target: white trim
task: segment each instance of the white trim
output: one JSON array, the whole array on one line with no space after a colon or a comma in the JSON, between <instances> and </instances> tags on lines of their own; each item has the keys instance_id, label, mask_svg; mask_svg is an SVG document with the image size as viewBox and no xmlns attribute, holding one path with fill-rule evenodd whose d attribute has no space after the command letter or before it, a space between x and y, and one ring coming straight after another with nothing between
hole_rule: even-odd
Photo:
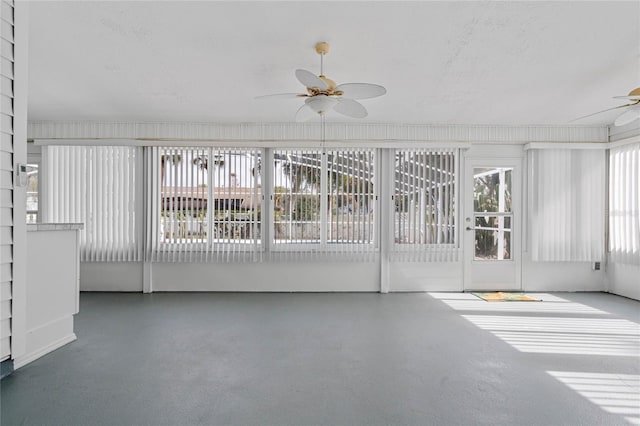
<instances>
[{"instance_id":1,"label":"white trim","mask_svg":"<svg viewBox=\"0 0 640 426\"><path fill-rule=\"evenodd\" d=\"M611 149L626 145L640 142L640 135L636 136L635 136L624 139L616 140L618 141L613 141L608 144L608 148Z\"/></svg>"},{"instance_id":2,"label":"white trim","mask_svg":"<svg viewBox=\"0 0 640 426\"><path fill-rule=\"evenodd\" d=\"M237 144L238 141L317 141L322 130L319 123L199 123L177 122L102 122L80 121L34 121L29 123L29 139L128 139L152 141L183 141L190 143L197 141L230 141ZM483 125L452 125L365 123L340 123L328 122L326 126L326 141L365 141L369 143L375 141L390 142L460 142L520 144L533 141L548 142L609 142L609 130L607 126L505 126Z\"/></svg>"},{"instance_id":3,"label":"white trim","mask_svg":"<svg viewBox=\"0 0 640 426\"><path fill-rule=\"evenodd\" d=\"M260 148L292 148L309 149L311 144L317 144L311 147L318 147L322 144L327 148L352 148L357 147L380 148L444 148L455 148L468 149L472 146L470 142L454 141L441 141L443 142L412 140L332 140L322 141L318 139L298 140L294 141L288 140L277 141L271 140L244 140L214 139L165 139L161 140L145 139L113 139L109 138L89 139L59 138L61 139L32 139L35 146L108 146L171 147L231 147Z\"/></svg>"},{"instance_id":4,"label":"white trim","mask_svg":"<svg viewBox=\"0 0 640 426\"><path fill-rule=\"evenodd\" d=\"M75 333L72 333L36 351L23 356L18 357L14 358L14 369L18 369L61 347L78 339Z\"/></svg>"},{"instance_id":5,"label":"white trim","mask_svg":"<svg viewBox=\"0 0 640 426\"><path fill-rule=\"evenodd\" d=\"M525 151L533 149L605 149L609 148L610 144L605 142L575 143L561 143L539 142L531 142L524 145L524 149Z\"/></svg>"},{"instance_id":6,"label":"white trim","mask_svg":"<svg viewBox=\"0 0 640 426\"><path fill-rule=\"evenodd\" d=\"M626 145L640 142L640 135L605 143L594 142L590 143L560 143L538 142L533 142L525 144L523 148L525 151L535 149L610 149Z\"/></svg>"},{"instance_id":7,"label":"white trim","mask_svg":"<svg viewBox=\"0 0 640 426\"><path fill-rule=\"evenodd\" d=\"M609 127L609 141L615 141L627 139L636 136L640 136L640 120L636 120L631 122L624 126L613 126L613 125Z\"/></svg>"}]
</instances>

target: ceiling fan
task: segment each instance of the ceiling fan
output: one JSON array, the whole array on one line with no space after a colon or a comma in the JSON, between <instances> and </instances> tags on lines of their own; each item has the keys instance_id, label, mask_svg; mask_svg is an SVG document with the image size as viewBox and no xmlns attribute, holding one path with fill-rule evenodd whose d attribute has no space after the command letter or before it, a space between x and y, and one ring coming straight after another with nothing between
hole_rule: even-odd
<instances>
[{"instance_id":1,"label":"ceiling fan","mask_svg":"<svg viewBox=\"0 0 640 426\"><path fill-rule=\"evenodd\" d=\"M387 91L383 86L366 83L346 83L338 85L332 80L326 77L323 70L323 58L329 51L330 45L325 42L320 42L315 45L315 50L320 56L320 74L317 76L311 72L303 69L296 69L295 74L299 82L305 86L307 93L285 93L261 96L255 99L304 98L304 103L296 113L296 121L301 122L306 121L317 114L323 116L327 112L332 110L349 117L358 118L363 118L367 116L367 110L358 100L372 98L384 95Z\"/></svg>"},{"instance_id":2,"label":"ceiling fan","mask_svg":"<svg viewBox=\"0 0 640 426\"><path fill-rule=\"evenodd\" d=\"M614 126L623 126L632 122L640 118L640 86L639 88L634 89L626 96L615 96L614 99L621 99L629 101L627 104L622 105L600 111L572 120L572 122L606 112L622 108L626 108L626 110L614 120Z\"/></svg>"}]
</instances>

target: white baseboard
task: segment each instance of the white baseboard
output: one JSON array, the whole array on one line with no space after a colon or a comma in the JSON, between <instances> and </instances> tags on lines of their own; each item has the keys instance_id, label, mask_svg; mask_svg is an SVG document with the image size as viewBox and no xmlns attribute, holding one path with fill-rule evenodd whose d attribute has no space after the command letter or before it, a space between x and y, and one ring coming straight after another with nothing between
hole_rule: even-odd
<instances>
[{"instance_id":1,"label":"white baseboard","mask_svg":"<svg viewBox=\"0 0 640 426\"><path fill-rule=\"evenodd\" d=\"M48 345L39 349L39 350L24 355L19 357L14 360L14 369L18 369L43 356L77 339L76 333L72 333L51 343Z\"/></svg>"}]
</instances>

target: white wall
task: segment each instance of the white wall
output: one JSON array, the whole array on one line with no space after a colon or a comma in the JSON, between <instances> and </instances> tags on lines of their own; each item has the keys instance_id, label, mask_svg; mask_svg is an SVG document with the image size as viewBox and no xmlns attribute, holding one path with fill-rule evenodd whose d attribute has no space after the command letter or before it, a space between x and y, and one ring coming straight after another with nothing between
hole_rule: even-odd
<instances>
[{"instance_id":1,"label":"white wall","mask_svg":"<svg viewBox=\"0 0 640 426\"><path fill-rule=\"evenodd\" d=\"M211 264L201 263L161 263L151 265L152 291L215 291L312 292L322 291L335 292L380 292L380 268L377 262L336 263L307 262L303 263ZM532 262L524 258L521 283L524 291L606 291L607 280L611 292L640 300L639 268L622 265L609 265L608 270L593 271L591 263L581 262ZM390 292L430 291L463 291L463 267L461 261L441 263L391 262L388 268ZM141 292L143 288L143 263L82 263L80 269L81 291L112 291Z\"/></svg>"},{"instance_id":2,"label":"white wall","mask_svg":"<svg viewBox=\"0 0 640 426\"><path fill-rule=\"evenodd\" d=\"M127 292L142 292L143 288L143 264L140 262L106 262L84 263L80 263L80 291L104 291Z\"/></svg>"},{"instance_id":3,"label":"white wall","mask_svg":"<svg viewBox=\"0 0 640 426\"><path fill-rule=\"evenodd\" d=\"M152 291L209 291L306 292L326 291L331 292L375 292L380 290L379 269L377 263L364 262L348 263L344 262L328 263L315 262L311 263L294 263L228 264L194 263L156 263L151 265ZM143 263L82 263L80 268L81 284L81 291L125 291L140 292L143 288Z\"/></svg>"},{"instance_id":4,"label":"white wall","mask_svg":"<svg viewBox=\"0 0 640 426\"><path fill-rule=\"evenodd\" d=\"M610 263L607 265L606 278L608 291L615 294L635 299L640 301L640 265L631 265L616 263Z\"/></svg>"},{"instance_id":5,"label":"white wall","mask_svg":"<svg viewBox=\"0 0 640 426\"><path fill-rule=\"evenodd\" d=\"M602 269L598 271L593 270L591 262L534 262L524 257L522 269L522 286L524 291L532 292L563 291L605 291L605 276L604 265L602 265Z\"/></svg>"},{"instance_id":6,"label":"white wall","mask_svg":"<svg viewBox=\"0 0 640 426\"><path fill-rule=\"evenodd\" d=\"M381 270L390 291L461 291L463 287L463 267L460 261L448 263L415 263L391 262L383 268L379 263L366 263L208 264L153 264L147 269L140 263L105 264L85 263L81 265L81 289L87 291L142 291L144 278L150 279L152 291L208 290L213 291L381 291ZM449 146L467 148L466 157L501 157L524 158L523 145L530 142L563 143L605 143L608 139L607 127L563 126L458 126L333 123L327 129L327 139L337 144L352 143L356 146L399 147L416 145L436 147ZM104 142L137 143L133 138L155 138L183 140L228 140L230 144L238 146L268 146L255 141L280 141L283 145L305 143L309 136L317 134L317 125L284 123L272 124L256 123L223 125L214 123L104 123L81 122L32 122L29 136L44 143L63 143L66 137L74 144L84 137L96 144L102 137ZM581 263L533 264L523 259L523 287L530 291L549 290L575 291L604 289L603 272L592 272L590 265ZM523 178L523 200L526 186Z\"/></svg>"},{"instance_id":7,"label":"white wall","mask_svg":"<svg viewBox=\"0 0 640 426\"><path fill-rule=\"evenodd\" d=\"M391 262L389 265L389 270L390 292L413 292L436 291L452 291L450 292L462 291L463 287L463 265L461 261L456 262L430 263L408 262Z\"/></svg>"}]
</instances>

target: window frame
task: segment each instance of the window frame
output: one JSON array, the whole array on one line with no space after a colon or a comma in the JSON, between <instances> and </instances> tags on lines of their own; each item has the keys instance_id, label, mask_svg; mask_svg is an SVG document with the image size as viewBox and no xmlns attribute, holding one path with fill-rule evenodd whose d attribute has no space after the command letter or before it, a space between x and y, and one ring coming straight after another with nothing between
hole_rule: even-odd
<instances>
[{"instance_id":1,"label":"window frame","mask_svg":"<svg viewBox=\"0 0 640 426\"><path fill-rule=\"evenodd\" d=\"M360 146L356 147L344 147L325 148L319 147L311 148L307 147L298 149L287 147L276 147L269 150L271 154L270 159L272 165L268 172L272 174L269 188L269 211L270 215L269 228L269 238L267 242L270 252L279 253L301 252L306 253L335 253L339 247L358 248L362 251L352 250L353 254L363 251L378 251L380 247L380 180L381 150L373 147ZM320 155L320 187L317 193L320 200L319 210L320 216L318 223L320 227L318 242L289 242L285 241L277 242L275 238L275 230L274 199L276 195L275 174L275 155L285 152L312 153ZM366 152L371 153L372 159L369 166L373 169L369 172L373 188L371 196L372 209L370 213L373 217L370 224L372 236L369 243L341 242L332 242L329 238L329 227L333 225L332 216L328 211L329 203L328 185L329 181L329 172L333 170L328 161L328 153L351 152ZM349 250L341 253L350 254Z\"/></svg>"},{"instance_id":2,"label":"window frame","mask_svg":"<svg viewBox=\"0 0 640 426\"><path fill-rule=\"evenodd\" d=\"M410 148L404 147L391 150L390 154L392 159L390 172L393 179L393 183L391 189L392 201L389 209L390 213L391 232L390 236L391 250L396 253L412 253L418 251L430 252L440 250L460 249L460 197L460 153L459 149L453 148L442 148L420 147ZM454 187L450 202L453 211L447 215L454 222L448 225L453 231L453 241L446 243L428 243L412 242L402 243L396 241L398 223L397 219L396 204L398 194L395 187L398 168L396 163L397 155L402 152L410 152L434 154L441 153L450 154L452 157L450 165L452 170L447 171L452 174L453 185Z\"/></svg>"}]
</instances>

